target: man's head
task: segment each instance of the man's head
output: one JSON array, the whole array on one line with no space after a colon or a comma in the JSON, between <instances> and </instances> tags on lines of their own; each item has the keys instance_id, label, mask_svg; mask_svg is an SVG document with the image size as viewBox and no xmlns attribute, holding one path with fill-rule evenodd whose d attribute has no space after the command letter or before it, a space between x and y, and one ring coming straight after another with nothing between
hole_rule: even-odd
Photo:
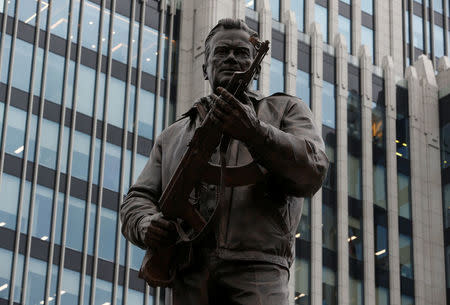
<instances>
[{"instance_id":1,"label":"man's head","mask_svg":"<svg viewBox=\"0 0 450 305\"><path fill-rule=\"evenodd\" d=\"M249 68L256 53L254 46L249 42L250 36L257 37L257 33L250 29L242 20L236 19L228 19L221 19L215 27L209 33L205 41L205 61L203 68L205 79L208 79L214 91L219 86L225 87L235 71L243 71Z\"/></svg>"}]
</instances>

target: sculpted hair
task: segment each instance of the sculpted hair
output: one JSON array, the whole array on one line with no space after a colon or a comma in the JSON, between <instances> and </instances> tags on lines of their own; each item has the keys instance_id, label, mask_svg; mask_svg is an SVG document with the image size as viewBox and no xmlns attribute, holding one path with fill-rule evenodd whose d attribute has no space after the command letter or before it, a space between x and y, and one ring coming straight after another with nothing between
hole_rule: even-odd
<instances>
[{"instance_id":1,"label":"sculpted hair","mask_svg":"<svg viewBox=\"0 0 450 305\"><path fill-rule=\"evenodd\" d=\"M216 33L222 30L237 29L243 30L248 33L251 37L254 37L259 38L257 33L248 27L247 25L244 21L240 19L225 18L220 20L219 20L217 24L209 33L205 41L205 62L206 62L208 58L210 53L210 49L209 42L213 37ZM254 48L253 50L253 54L254 54L256 50Z\"/></svg>"}]
</instances>

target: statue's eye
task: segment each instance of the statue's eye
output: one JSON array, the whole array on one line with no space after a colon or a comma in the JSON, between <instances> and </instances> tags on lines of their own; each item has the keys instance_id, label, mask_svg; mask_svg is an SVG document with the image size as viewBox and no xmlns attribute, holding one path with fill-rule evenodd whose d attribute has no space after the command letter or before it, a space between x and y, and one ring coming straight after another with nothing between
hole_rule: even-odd
<instances>
[{"instance_id":1,"label":"statue's eye","mask_svg":"<svg viewBox=\"0 0 450 305\"><path fill-rule=\"evenodd\" d=\"M223 48L216 48L214 52L215 55L223 56L227 54L227 49Z\"/></svg>"}]
</instances>

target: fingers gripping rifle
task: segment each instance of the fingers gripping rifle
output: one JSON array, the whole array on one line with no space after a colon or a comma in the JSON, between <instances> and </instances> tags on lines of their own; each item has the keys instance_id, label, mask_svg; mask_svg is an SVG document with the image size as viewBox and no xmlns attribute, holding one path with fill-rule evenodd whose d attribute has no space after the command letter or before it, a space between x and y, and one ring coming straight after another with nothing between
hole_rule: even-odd
<instances>
[{"instance_id":1,"label":"fingers gripping rifle","mask_svg":"<svg viewBox=\"0 0 450 305\"><path fill-rule=\"evenodd\" d=\"M224 151L228 145L229 138L222 135L222 131L213 121L210 110L199 127L195 131L186 151L159 200L159 208L165 217L173 220L180 219L187 223L194 233L194 237L190 240L177 228L182 240L189 242L198 238L206 231L207 223L200 213L188 200L192 191L202 178L202 173L207 166L211 156L220 142L222 170L224 169ZM147 251L142 264L139 274L149 285L165 287L169 286L175 277L176 269L176 245ZM262 42L254 37L249 37L257 52L256 56L248 70L234 73L226 88L233 95L238 96L245 91L252 80L269 48L269 41ZM223 179L221 179L221 189L224 190ZM209 222L214 217L215 211Z\"/></svg>"}]
</instances>

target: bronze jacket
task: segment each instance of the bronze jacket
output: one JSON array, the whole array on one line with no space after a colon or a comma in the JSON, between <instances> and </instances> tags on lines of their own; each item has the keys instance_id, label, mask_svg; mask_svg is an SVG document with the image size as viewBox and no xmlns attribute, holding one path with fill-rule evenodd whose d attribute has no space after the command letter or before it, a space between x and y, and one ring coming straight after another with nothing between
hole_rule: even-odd
<instances>
[{"instance_id":1,"label":"bronze jacket","mask_svg":"<svg viewBox=\"0 0 450 305\"><path fill-rule=\"evenodd\" d=\"M303 197L310 197L320 188L325 177L328 166L328 160L325 154L324 143L316 126L310 109L298 98L278 93L263 99L251 92L250 96L261 124L260 135L247 144L232 139L227 155L227 166L237 166L246 164L254 160L262 167L265 174L261 181L247 185L226 188L226 201L228 205L218 216L218 224L214 229L216 244L215 254L224 259L262 261L275 263L288 268L291 264L293 259L294 236L300 219L303 202ZM158 212L158 200L184 153L196 127L200 126L201 121L198 115L183 118L164 130L155 142L148 162L136 182L130 189L120 209L122 232L126 238L139 247L145 248L138 231L138 224L142 219ZM202 182L194 196L201 213L207 217L213 210L216 203L216 186ZM217 151L209 161L217 164L219 159Z\"/></svg>"}]
</instances>

